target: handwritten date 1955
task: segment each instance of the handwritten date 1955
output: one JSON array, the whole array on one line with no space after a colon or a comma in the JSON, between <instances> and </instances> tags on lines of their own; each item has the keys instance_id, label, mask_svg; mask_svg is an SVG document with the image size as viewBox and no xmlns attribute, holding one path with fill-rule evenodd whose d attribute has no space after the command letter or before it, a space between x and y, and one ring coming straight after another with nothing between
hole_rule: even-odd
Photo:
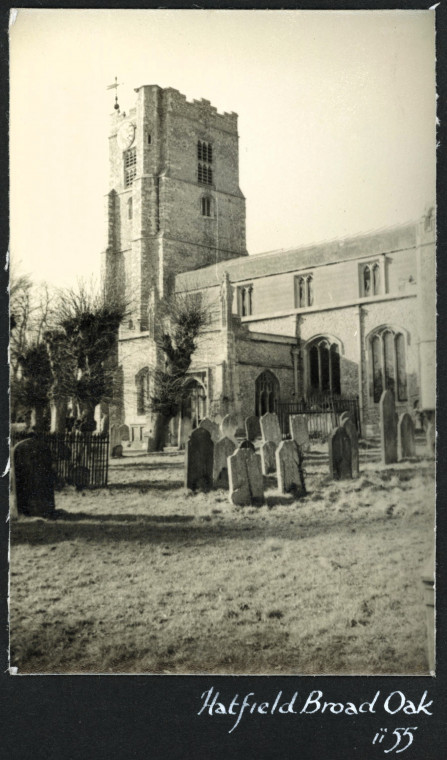
<instances>
[{"instance_id":1,"label":"handwritten date 1955","mask_svg":"<svg viewBox=\"0 0 447 760\"><path fill-rule=\"evenodd\" d=\"M395 751L396 754L403 752L413 743L414 736L413 732L417 730L417 727L409 727L405 728L395 728L390 735L390 738L395 737L393 744L388 748L383 750L385 754ZM380 744L388 735L388 728L381 728L375 735L372 744Z\"/></svg>"}]
</instances>

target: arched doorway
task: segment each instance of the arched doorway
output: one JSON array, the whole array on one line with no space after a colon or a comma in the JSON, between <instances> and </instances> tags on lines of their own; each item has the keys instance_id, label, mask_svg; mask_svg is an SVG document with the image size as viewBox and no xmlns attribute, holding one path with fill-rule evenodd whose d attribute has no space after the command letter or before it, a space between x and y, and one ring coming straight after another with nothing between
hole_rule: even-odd
<instances>
[{"instance_id":1,"label":"arched doorway","mask_svg":"<svg viewBox=\"0 0 447 760\"><path fill-rule=\"evenodd\" d=\"M181 418L190 418L193 429L199 426L201 420L206 417L206 393L202 384L194 378L190 379L185 386L185 395L182 402L181 411Z\"/></svg>"},{"instance_id":2,"label":"arched doorway","mask_svg":"<svg viewBox=\"0 0 447 760\"><path fill-rule=\"evenodd\" d=\"M275 375L269 370L265 370L257 377L255 385L255 414L259 417L268 412L274 412L276 407L276 403L279 399L279 382Z\"/></svg>"}]
</instances>

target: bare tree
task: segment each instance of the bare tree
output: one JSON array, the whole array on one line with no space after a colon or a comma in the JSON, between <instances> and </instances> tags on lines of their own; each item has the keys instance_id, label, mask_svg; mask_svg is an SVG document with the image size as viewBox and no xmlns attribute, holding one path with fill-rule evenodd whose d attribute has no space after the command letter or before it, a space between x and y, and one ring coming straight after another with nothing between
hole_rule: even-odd
<instances>
[{"instance_id":1,"label":"bare tree","mask_svg":"<svg viewBox=\"0 0 447 760\"><path fill-rule=\"evenodd\" d=\"M50 360L53 378L52 397L55 401L70 397L78 404L83 418L83 429L86 431L95 429L94 416L95 406L104 400L111 400L113 392L114 369L109 360L116 346L119 326L127 312L125 304L121 300L106 296L93 285L80 282L76 288L60 290L56 309L55 328L46 332L45 338Z\"/></svg>"}]
</instances>

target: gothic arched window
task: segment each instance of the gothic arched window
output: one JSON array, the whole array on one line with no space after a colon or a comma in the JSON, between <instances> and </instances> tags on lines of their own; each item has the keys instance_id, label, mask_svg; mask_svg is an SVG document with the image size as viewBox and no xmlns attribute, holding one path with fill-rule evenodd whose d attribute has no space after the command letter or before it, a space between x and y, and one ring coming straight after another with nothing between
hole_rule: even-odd
<instances>
[{"instance_id":1,"label":"gothic arched window","mask_svg":"<svg viewBox=\"0 0 447 760\"><path fill-rule=\"evenodd\" d=\"M320 337L311 342L308 346L307 350L309 373L309 392L320 392L341 394L340 371L340 356L338 344L325 337Z\"/></svg>"},{"instance_id":2,"label":"gothic arched window","mask_svg":"<svg viewBox=\"0 0 447 760\"><path fill-rule=\"evenodd\" d=\"M367 297L373 295L379 295L381 291L381 280L380 263L378 261L370 263L363 264L361 268L361 297Z\"/></svg>"},{"instance_id":3,"label":"gothic arched window","mask_svg":"<svg viewBox=\"0 0 447 760\"><path fill-rule=\"evenodd\" d=\"M266 370L257 377L255 385L255 414L259 417L268 412L274 412L276 409L276 403L279 399L279 382L274 374L270 370Z\"/></svg>"},{"instance_id":4,"label":"gothic arched window","mask_svg":"<svg viewBox=\"0 0 447 760\"><path fill-rule=\"evenodd\" d=\"M296 276L295 279L295 308L303 308L312 306L314 301L313 284L313 275L311 274Z\"/></svg>"},{"instance_id":5,"label":"gothic arched window","mask_svg":"<svg viewBox=\"0 0 447 760\"><path fill-rule=\"evenodd\" d=\"M392 390L398 402L408 401L406 363L405 337L401 330L386 326L378 329L369 337L370 367L370 378L374 403L379 403L383 390Z\"/></svg>"}]
</instances>

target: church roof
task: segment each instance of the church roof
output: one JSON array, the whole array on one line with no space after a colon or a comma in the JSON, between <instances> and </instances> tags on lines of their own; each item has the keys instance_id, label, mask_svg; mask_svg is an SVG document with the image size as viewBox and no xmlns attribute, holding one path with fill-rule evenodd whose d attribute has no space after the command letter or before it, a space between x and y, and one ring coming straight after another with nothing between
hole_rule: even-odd
<instances>
[{"instance_id":1,"label":"church roof","mask_svg":"<svg viewBox=\"0 0 447 760\"><path fill-rule=\"evenodd\" d=\"M376 256L383 253L409 249L415 247L417 224L413 222L404 225L379 230L350 237L297 248L281 249L219 262L209 266L180 274L176 278L176 288L179 292L199 289L219 285L226 270L232 283L293 271L297 271L359 258Z\"/></svg>"}]
</instances>

